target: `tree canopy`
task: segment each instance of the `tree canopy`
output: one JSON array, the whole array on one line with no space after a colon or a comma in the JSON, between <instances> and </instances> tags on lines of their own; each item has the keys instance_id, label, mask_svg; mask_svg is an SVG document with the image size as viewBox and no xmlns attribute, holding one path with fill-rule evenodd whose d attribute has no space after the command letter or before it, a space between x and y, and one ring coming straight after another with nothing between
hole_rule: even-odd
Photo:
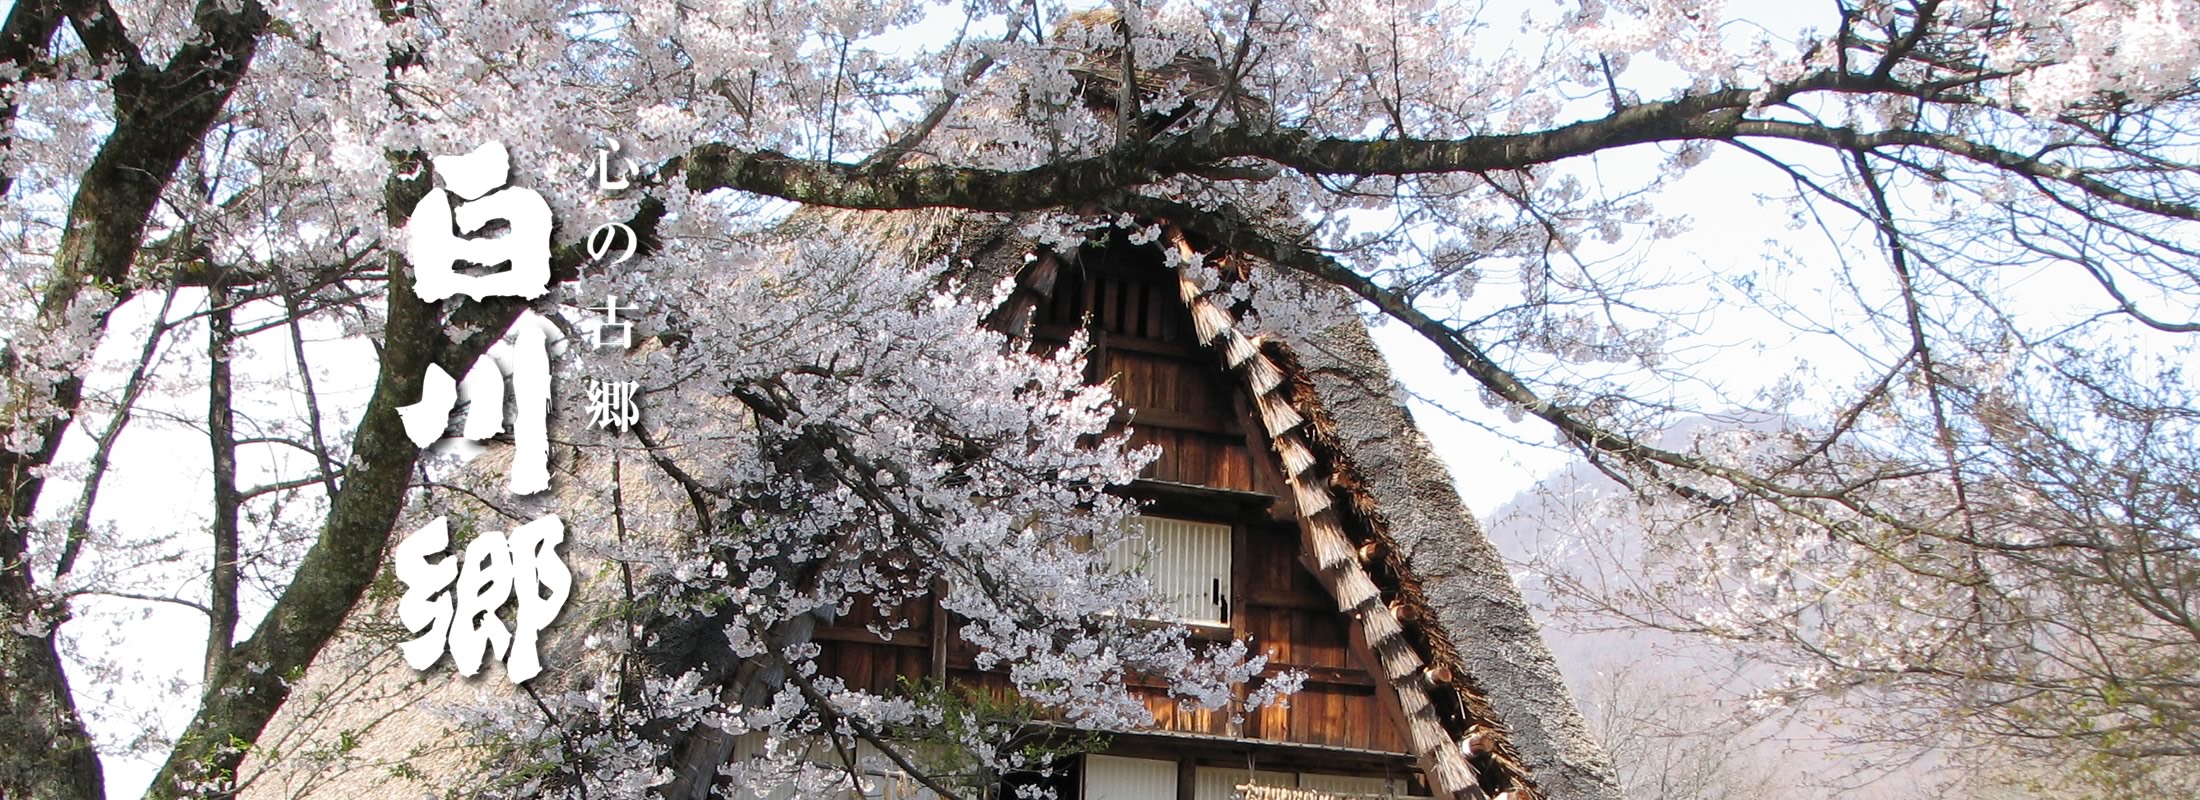
<instances>
[{"instance_id":1,"label":"tree canopy","mask_svg":"<svg viewBox=\"0 0 2200 800\"><path fill-rule=\"evenodd\" d=\"M1037 2L359 2L17 0L0 29L6 410L6 522L0 540L0 794L24 798L102 797L101 759L76 698L108 678L81 663L77 614L98 598L187 606L209 622L203 682L174 692L196 709L187 729L137 743L166 753L149 797L217 793L383 566L415 487L441 480L399 421L432 362L460 375L528 308L550 318L615 294L640 304L641 330L668 348L618 363L668 414L640 431L651 463L692 502L650 523L691 529L689 549L658 562L657 603L743 606L747 655L776 651L808 609L929 582L834 568L835 548L876 548L964 574L954 601L1037 699L1100 725L1118 719L1123 664L1174 677L1183 696L1203 701L1258 662L1188 647L1181 633L1093 623L1141 588L1061 559L1067 536L1105 536L1125 510L1102 490L1135 474L1139 454L1078 445L1106 428L1105 397L1064 357L1015 354L983 327L988 292L940 285L959 265L909 263L909 248L802 238L799 207L1013 215L1030 238L1068 248L1098 229L1180 226L1227 252L1333 287L1427 342L1479 391L1475 420L1523 419L1635 491L1628 512L1651 530L1644 584L1558 583L1580 608L1737 643L1783 671L1766 704L1856 700L1909 710L1870 733L2061 764L2041 781L2133 787L2198 759L2200 433L2188 365L2200 318L2200 184L2195 183L2200 4L2173 0L1825 2L1803 17L1696 2L1117 2L1097 8ZM400 231L432 181L426 160L494 140L511 149L514 184L540 191L557 217L549 297L431 304L414 297ZM786 723L771 708L849 709L824 685L732 701L757 717L738 724L704 708L717 690L637 680L662 718L601 717L595 752L556 785L611 791L660 781L672 728ZM118 440L164 415L205 438L214 489L181 535L113 529L99 487ZM1661 241L1721 221L1718 202L1775 205L1795 222L1743 268L1692 277L1662 261ZM1728 307L1824 365L1745 382L1718 372L1734 342L1709 317ZM1183 267L1247 299L1271 335L1293 337L1303 296L1193 260ZM373 342L373 388L340 397L308 363L329 334ZM641 253L614 271L588 258L589 231L614 220L640 232ZM1717 202L1676 187L1712 165L1737 165L1759 183ZM636 168L629 187L601 190L596 149L615 139ZM872 705L821 725L902 725L921 711ZM1747 423L1676 441L1666 431L1699 414ZM246 350L300 376L252 382ZM136 412L162 394L204 404L182 412ZM93 354L119 342L130 359L102 367Z\"/></svg>"}]
</instances>

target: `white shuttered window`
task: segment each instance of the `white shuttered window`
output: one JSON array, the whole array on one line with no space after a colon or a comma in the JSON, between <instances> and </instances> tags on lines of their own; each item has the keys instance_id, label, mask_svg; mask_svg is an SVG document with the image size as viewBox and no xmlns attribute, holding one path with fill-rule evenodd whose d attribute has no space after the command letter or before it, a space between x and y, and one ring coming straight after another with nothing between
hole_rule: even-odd
<instances>
[{"instance_id":1,"label":"white shuttered window","mask_svg":"<svg viewBox=\"0 0 2200 800\"><path fill-rule=\"evenodd\" d=\"M1128 522L1134 534L1107 551L1110 566L1121 571L1137 570L1144 573L1175 615L1184 622L1217 625L1227 624L1231 586L1231 526L1139 515Z\"/></svg>"},{"instance_id":2,"label":"white shuttered window","mask_svg":"<svg viewBox=\"0 0 2200 800\"><path fill-rule=\"evenodd\" d=\"M1088 800L1166 800L1176 797L1177 763L1170 761L1092 755L1085 758L1083 799Z\"/></svg>"}]
</instances>

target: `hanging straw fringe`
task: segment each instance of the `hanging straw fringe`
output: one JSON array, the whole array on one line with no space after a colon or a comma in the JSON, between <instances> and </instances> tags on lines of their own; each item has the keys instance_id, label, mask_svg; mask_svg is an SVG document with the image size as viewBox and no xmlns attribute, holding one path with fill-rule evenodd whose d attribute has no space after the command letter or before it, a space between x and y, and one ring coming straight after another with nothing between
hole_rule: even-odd
<instances>
[{"instance_id":1,"label":"hanging straw fringe","mask_svg":"<svg viewBox=\"0 0 2200 800\"><path fill-rule=\"evenodd\" d=\"M1341 523L1331 497L1331 479L1322 473L1310 448L1295 431L1307 418L1277 391L1285 379L1280 368L1260 351L1260 344L1238 332L1228 311L1205 294L1190 277L1178 271L1179 294L1193 318L1195 332L1202 343L1220 349L1229 367L1246 381L1262 423L1280 459L1315 560L1323 572L1332 575L1340 610L1355 613L1382 673L1391 682L1407 720L1407 739L1428 766L1430 785L1451 798L1484 798L1471 768L1434 709L1423 659L1406 637L1397 610L1385 603ZM1250 785L1238 787L1236 796L1245 800L1378 800L1385 796ZM1188 263L1196 253L1177 227L1169 226L1164 235Z\"/></svg>"},{"instance_id":2,"label":"hanging straw fringe","mask_svg":"<svg viewBox=\"0 0 2200 800\"><path fill-rule=\"evenodd\" d=\"M1234 796L1240 800L1402 800L1398 795L1386 793L1343 792L1253 784L1244 784L1236 787Z\"/></svg>"}]
</instances>

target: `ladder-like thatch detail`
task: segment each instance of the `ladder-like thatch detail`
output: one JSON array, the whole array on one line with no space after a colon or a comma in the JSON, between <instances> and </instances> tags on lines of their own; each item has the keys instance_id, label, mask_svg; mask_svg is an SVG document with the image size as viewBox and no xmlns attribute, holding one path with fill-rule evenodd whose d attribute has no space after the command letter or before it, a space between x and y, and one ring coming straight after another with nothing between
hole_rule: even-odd
<instances>
[{"instance_id":1,"label":"ladder-like thatch detail","mask_svg":"<svg viewBox=\"0 0 2200 800\"><path fill-rule=\"evenodd\" d=\"M1434 687L1423 670L1427 665L1405 634L1404 627L1361 561L1332 500L1331 476L1317 464L1299 431L1305 420L1280 393L1282 370L1262 352L1259 343L1237 331L1231 313L1206 294L1198 282L1180 268L1178 278L1180 296L1190 310L1199 342L1222 352L1229 367L1244 380L1266 426L1265 433L1284 464L1286 482L1293 491L1302 534L1319 569L1319 578L1332 589L1340 608L1358 620L1384 677L1390 682L1406 718L1408 738L1416 756L1421 759L1431 784L1442 796L1467 800L1483 800L1486 796L1471 765L1429 698ZM1200 256L1183 234L1172 227L1166 233L1167 241L1187 263L1197 263Z\"/></svg>"}]
</instances>

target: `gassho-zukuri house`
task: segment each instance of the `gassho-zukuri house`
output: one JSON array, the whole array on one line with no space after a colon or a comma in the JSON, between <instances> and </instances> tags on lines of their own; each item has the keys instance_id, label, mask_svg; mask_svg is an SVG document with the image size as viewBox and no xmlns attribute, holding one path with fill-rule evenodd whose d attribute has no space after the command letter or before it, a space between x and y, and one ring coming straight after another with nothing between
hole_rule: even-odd
<instances>
[{"instance_id":1,"label":"gassho-zukuri house","mask_svg":"<svg viewBox=\"0 0 2200 800\"><path fill-rule=\"evenodd\" d=\"M966 285L985 286L1013 274L1017 287L992 322L1043 350L1087 332L1091 380L1110 383L1138 445L1156 445L1161 455L1124 493L1142 502L1147 571L1200 639L1249 639L1275 670L1300 670L1308 679L1287 704L1242 714L1185 710L1156 690L1148 704L1152 726L1106 733L1104 749L1072 757L1042 783L1063 800L1348 800L1398 797L1616 800L1620 794L1511 578L1406 410L1363 322L1339 303L1325 330L1289 341L1260 340L1239 329L1245 309L1167 265L1166 248L1198 253L1229 276L1272 266L1221 252L1174 228L1150 243L1132 244L1121 235L1072 252L1055 252L1020 238L1013 220L939 212L818 215L816 235L864 236L948 259L911 261L959 265ZM354 635L325 652L273 725L242 773L247 798L386 798L461 795L474 771L436 710L484 692L517 690L501 680L460 680L444 667L421 676L397 660L394 641ZM979 688L1005 686L1005 677L978 669L951 616L921 598L883 615L866 605L815 630L820 669L855 687L890 694L908 678ZM567 553L575 576L591 575L588 510L573 509ZM867 797L931 798L922 786L881 773ZM389 626L390 605L369 600L353 612L358 627ZM579 649L553 626L543 642L545 664ZM577 579L567 618L608 599ZM342 762L281 755L326 752L342 736ZM685 796L716 796L708 782L681 782ZM577 475L597 465L554 463L553 470ZM745 742L724 745L725 758L740 758Z\"/></svg>"}]
</instances>

